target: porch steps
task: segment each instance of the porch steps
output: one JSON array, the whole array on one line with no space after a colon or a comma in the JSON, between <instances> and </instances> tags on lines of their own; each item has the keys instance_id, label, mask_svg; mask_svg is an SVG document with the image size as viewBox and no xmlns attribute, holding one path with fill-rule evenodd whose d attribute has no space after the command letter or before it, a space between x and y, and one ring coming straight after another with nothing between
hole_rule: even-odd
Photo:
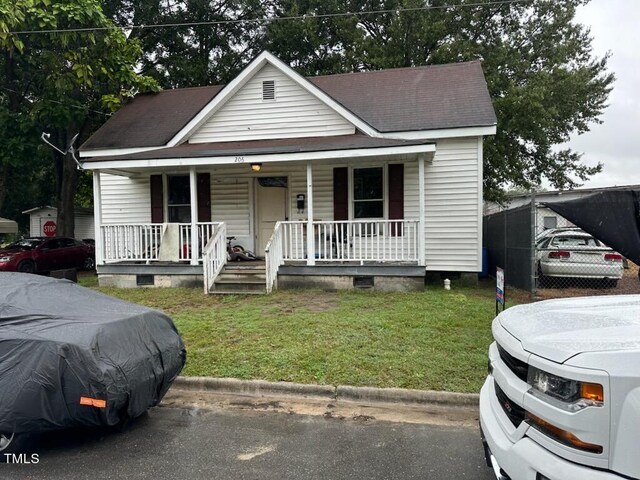
<instances>
[{"instance_id":1,"label":"porch steps","mask_svg":"<svg viewBox=\"0 0 640 480\"><path fill-rule=\"evenodd\" d=\"M237 263L228 263L223 269L217 278L210 292L212 294L266 294L266 271L264 263L260 264L247 263L243 264Z\"/></svg>"}]
</instances>

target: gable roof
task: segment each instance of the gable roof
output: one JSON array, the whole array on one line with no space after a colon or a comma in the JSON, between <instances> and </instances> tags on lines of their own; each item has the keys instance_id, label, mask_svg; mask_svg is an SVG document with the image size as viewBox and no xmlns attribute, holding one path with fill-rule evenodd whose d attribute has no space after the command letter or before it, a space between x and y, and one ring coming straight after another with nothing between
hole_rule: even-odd
<instances>
[{"instance_id":1,"label":"gable roof","mask_svg":"<svg viewBox=\"0 0 640 480\"><path fill-rule=\"evenodd\" d=\"M480 62L474 61L461 63L312 77L307 78L311 90L322 96L326 95L329 101L373 129L385 133L390 132L432 130L452 128L492 126L497 123ZM108 149L165 146L188 128L198 116L203 116L220 91L229 91L223 86L202 87L170 90L137 96L114 115L81 147L81 151ZM259 58L281 63L265 51Z\"/></svg>"},{"instance_id":2,"label":"gable roof","mask_svg":"<svg viewBox=\"0 0 640 480\"><path fill-rule=\"evenodd\" d=\"M171 147L179 144L186 140L192 135L209 119L230 100L264 67L269 65L277 70L308 93L331 109L360 130L370 136L379 136L378 132L364 121L353 114L317 87L296 72L289 66L267 51L264 51L251 62L230 83L223 87L219 94L179 131L176 135L167 145Z\"/></svg>"}]
</instances>

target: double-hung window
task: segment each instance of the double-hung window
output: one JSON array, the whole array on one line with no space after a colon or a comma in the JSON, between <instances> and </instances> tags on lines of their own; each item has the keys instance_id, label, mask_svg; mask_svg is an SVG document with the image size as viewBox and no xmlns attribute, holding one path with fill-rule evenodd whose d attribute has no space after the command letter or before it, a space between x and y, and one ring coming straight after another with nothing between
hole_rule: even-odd
<instances>
[{"instance_id":1,"label":"double-hung window","mask_svg":"<svg viewBox=\"0 0 640 480\"><path fill-rule=\"evenodd\" d=\"M167 186L168 194L167 198L168 216L169 223L191 223L190 179L188 175L167 175Z\"/></svg>"},{"instance_id":2,"label":"double-hung window","mask_svg":"<svg viewBox=\"0 0 640 480\"><path fill-rule=\"evenodd\" d=\"M369 219L384 218L384 170L381 166L371 168L353 168L353 219Z\"/></svg>"}]
</instances>

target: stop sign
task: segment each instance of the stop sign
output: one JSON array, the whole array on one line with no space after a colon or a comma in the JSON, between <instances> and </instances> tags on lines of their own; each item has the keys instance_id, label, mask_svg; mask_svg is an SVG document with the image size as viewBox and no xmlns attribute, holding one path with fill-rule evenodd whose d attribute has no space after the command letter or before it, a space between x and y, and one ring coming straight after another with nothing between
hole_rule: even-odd
<instances>
[{"instance_id":1,"label":"stop sign","mask_svg":"<svg viewBox=\"0 0 640 480\"><path fill-rule=\"evenodd\" d=\"M50 220L46 222L43 226L43 232L47 237L55 236L57 228L56 224L55 222Z\"/></svg>"}]
</instances>

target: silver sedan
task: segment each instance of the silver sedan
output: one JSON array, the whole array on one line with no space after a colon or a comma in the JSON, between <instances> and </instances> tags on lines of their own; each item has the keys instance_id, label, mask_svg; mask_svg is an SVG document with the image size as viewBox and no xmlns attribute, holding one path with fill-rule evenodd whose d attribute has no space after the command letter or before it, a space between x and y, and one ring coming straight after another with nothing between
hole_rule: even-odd
<instances>
[{"instance_id":1,"label":"silver sedan","mask_svg":"<svg viewBox=\"0 0 640 480\"><path fill-rule=\"evenodd\" d=\"M570 229L566 230L554 230L546 232L537 241L537 252L538 274L540 280L551 277L594 279L603 280L607 286L612 287L616 286L623 273L623 257L602 243L591 235L579 229Z\"/></svg>"}]
</instances>

